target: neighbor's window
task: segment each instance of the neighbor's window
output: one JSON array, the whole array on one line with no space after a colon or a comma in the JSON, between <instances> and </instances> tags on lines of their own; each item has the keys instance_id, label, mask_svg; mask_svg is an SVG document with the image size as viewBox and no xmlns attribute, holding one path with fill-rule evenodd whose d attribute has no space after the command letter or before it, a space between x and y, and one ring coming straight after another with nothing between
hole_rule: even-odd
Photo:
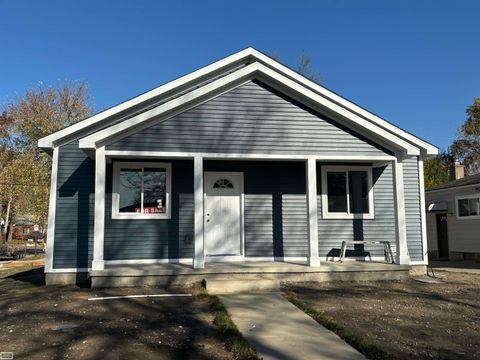
<instances>
[{"instance_id":1,"label":"neighbor's window","mask_svg":"<svg viewBox=\"0 0 480 360\"><path fill-rule=\"evenodd\" d=\"M456 198L457 204L457 216L459 219L468 218L472 219L473 218L480 218L480 195L470 195L472 196L458 197Z\"/></svg>"},{"instance_id":2,"label":"neighbor's window","mask_svg":"<svg viewBox=\"0 0 480 360\"><path fill-rule=\"evenodd\" d=\"M23 235L27 235L30 234L30 228L28 227L23 227Z\"/></svg>"},{"instance_id":3,"label":"neighbor's window","mask_svg":"<svg viewBox=\"0 0 480 360\"><path fill-rule=\"evenodd\" d=\"M367 167L348 167L326 166L322 168L322 207L324 218L373 218L372 169Z\"/></svg>"},{"instance_id":4,"label":"neighbor's window","mask_svg":"<svg viewBox=\"0 0 480 360\"><path fill-rule=\"evenodd\" d=\"M170 218L170 200L171 174L171 168L170 164L160 163L130 163L114 162L112 205L112 218Z\"/></svg>"}]
</instances>

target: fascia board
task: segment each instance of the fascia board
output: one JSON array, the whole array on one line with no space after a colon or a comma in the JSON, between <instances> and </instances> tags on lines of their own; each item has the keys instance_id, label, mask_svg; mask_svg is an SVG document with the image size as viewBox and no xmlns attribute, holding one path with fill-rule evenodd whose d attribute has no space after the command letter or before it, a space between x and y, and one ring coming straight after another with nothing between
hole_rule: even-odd
<instances>
[{"instance_id":1,"label":"fascia board","mask_svg":"<svg viewBox=\"0 0 480 360\"><path fill-rule=\"evenodd\" d=\"M168 119L177 113L171 113L181 106L181 111L185 111L185 107L189 104L197 104L198 100L208 96L213 93L220 92L222 88L234 86L233 84L239 84L243 81L250 79L252 75L256 72L259 65L258 63L253 63L230 74L201 87L161 105L124 121L101 130L79 140L79 147L85 149L96 149L98 143L102 143L102 146L107 144L107 139L113 138L118 139L117 135L121 133L126 133L130 129L157 117L164 115L159 121Z\"/></svg>"},{"instance_id":2,"label":"fascia board","mask_svg":"<svg viewBox=\"0 0 480 360\"><path fill-rule=\"evenodd\" d=\"M172 91L176 88L184 86L191 82L193 82L199 78L205 77L212 73L220 70L223 68L246 59L252 55L252 48L248 48L243 50L202 68L158 87L103 111L75 124L42 138L38 140L38 147L46 149L51 148L61 139L76 133L116 114L166 93Z\"/></svg>"},{"instance_id":3,"label":"fascia board","mask_svg":"<svg viewBox=\"0 0 480 360\"><path fill-rule=\"evenodd\" d=\"M389 131L419 147L425 151L426 155L438 155L438 148L417 137L394 125L337 94L326 88L308 79L257 50L252 48L252 56L269 67L289 77L303 85L311 89L321 95L359 115L373 122L377 125L384 128Z\"/></svg>"},{"instance_id":4,"label":"fascia board","mask_svg":"<svg viewBox=\"0 0 480 360\"><path fill-rule=\"evenodd\" d=\"M92 149L108 144L110 139L119 140L121 134L127 134L129 130L142 124L148 123L149 127L152 118L159 118L158 122L174 116L169 113L180 107L194 103L199 98L206 98L213 93L217 93L225 88L256 77L276 82L277 85L287 92L294 92L303 96L324 108L335 113L368 133L373 139L378 138L396 149L404 150L407 155L419 155L419 149L411 144L403 140L380 127L336 104L262 64L256 62L204 86L164 104L122 122L99 131L80 140L80 147L86 149ZM166 114L170 116L159 117Z\"/></svg>"}]
</instances>

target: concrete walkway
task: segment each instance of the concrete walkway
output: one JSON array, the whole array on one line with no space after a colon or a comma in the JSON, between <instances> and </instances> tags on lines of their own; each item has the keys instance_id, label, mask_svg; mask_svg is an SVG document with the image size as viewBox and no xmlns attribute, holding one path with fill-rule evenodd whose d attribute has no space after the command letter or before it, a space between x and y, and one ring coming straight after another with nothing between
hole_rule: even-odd
<instances>
[{"instance_id":1,"label":"concrete walkway","mask_svg":"<svg viewBox=\"0 0 480 360\"><path fill-rule=\"evenodd\" d=\"M218 295L227 308L233 320L243 335L264 360L294 360L298 359L304 360L327 359L331 360L350 359L365 359L365 357L337 336L319 324L284 298L279 292L273 293L237 294Z\"/></svg>"}]
</instances>

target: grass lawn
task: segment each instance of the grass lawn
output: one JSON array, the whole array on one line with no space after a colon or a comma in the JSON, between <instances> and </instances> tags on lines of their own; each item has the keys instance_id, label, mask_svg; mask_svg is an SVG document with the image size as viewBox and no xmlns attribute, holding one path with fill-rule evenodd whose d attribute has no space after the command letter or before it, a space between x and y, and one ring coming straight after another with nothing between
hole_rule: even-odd
<instances>
[{"instance_id":1,"label":"grass lawn","mask_svg":"<svg viewBox=\"0 0 480 360\"><path fill-rule=\"evenodd\" d=\"M111 289L99 291L75 287L43 287L43 268L0 278L0 351L12 351L15 358L50 359L120 359L230 359L238 357L233 341L239 341L233 329L218 321L218 315L225 316L214 299L198 291L191 297L159 298L144 298L113 300L87 301L89 297L119 295L164 293L165 290L154 288Z\"/></svg>"},{"instance_id":2,"label":"grass lawn","mask_svg":"<svg viewBox=\"0 0 480 360\"><path fill-rule=\"evenodd\" d=\"M372 359L480 359L480 275L456 273L446 273L441 284L427 284L418 282L411 279L403 282L375 282L353 283L348 282L330 283L308 283L292 285L284 288L287 298L322 324L336 332Z\"/></svg>"}]
</instances>

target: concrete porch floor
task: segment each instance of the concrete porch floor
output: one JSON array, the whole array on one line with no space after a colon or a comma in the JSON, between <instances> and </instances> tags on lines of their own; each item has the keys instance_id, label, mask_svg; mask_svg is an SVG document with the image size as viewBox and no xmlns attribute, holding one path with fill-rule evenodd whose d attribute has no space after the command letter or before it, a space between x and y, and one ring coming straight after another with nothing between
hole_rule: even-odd
<instances>
[{"instance_id":1,"label":"concrete porch floor","mask_svg":"<svg viewBox=\"0 0 480 360\"><path fill-rule=\"evenodd\" d=\"M191 265L174 263L166 264L148 264L108 265L103 271L91 271L90 275L93 287L140 286L169 285L185 285L204 280L208 285L209 281L214 282L221 287L222 283L226 284L232 281L257 281L259 285L261 281L286 282L317 281L355 281L378 280L400 280L408 277L410 266L376 262L348 261L343 263L337 262L322 262L320 267L310 267L304 262L279 262L244 261L240 262L207 262L204 269L193 269Z\"/></svg>"}]
</instances>

